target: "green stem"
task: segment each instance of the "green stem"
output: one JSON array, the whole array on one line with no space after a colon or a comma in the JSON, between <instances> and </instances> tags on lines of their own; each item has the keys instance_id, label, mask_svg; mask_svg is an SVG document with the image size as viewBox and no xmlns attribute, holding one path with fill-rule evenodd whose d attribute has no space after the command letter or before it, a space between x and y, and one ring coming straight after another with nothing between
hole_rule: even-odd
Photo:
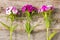
<instances>
[{"instance_id":1,"label":"green stem","mask_svg":"<svg viewBox=\"0 0 60 40\"><path fill-rule=\"evenodd\" d=\"M48 40L48 33L49 29L47 27L47 40Z\"/></svg>"},{"instance_id":2,"label":"green stem","mask_svg":"<svg viewBox=\"0 0 60 40\"><path fill-rule=\"evenodd\" d=\"M28 40L30 40L30 32L28 35Z\"/></svg>"},{"instance_id":3,"label":"green stem","mask_svg":"<svg viewBox=\"0 0 60 40\"><path fill-rule=\"evenodd\" d=\"M10 40L12 40L12 32L10 32Z\"/></svg>"},{"instance_id":4,"label":"green stem","mask_svg":"<svg viewBox=\"0 0 60 40\"><path fill-rule=\"evenodd\" d=\"M10 28L10 40L12 40L12 29L13 21L11 19L11 21L10 25L11 23Z\"/></svg>"},{"instance_id":5,"label":"green stem","mask_svg":"<svg viewBox=\"0 0 60 40\"><path fill-rule=\"evenodd\" d=\"M46 26L47 34L46 32L47 40L49 40L48 32L49 32L50 23L49 18L46 12L45 13L45 17L44 15Z\"/></svg>"}]
</instances>

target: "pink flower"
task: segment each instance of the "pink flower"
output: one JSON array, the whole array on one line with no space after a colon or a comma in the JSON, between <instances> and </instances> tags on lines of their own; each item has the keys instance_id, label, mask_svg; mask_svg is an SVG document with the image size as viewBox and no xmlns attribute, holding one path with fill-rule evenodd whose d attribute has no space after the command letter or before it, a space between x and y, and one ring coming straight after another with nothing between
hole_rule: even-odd
<instances>
[{"instance_id":1,"label":"pink flower","mask_svg":"<svg viewBox=\"0 0 60 40\"><path fill-rule=\"evenodd\" d=\"M6 14L9 14L10 16L11 13L16 14L18 13L18 9L17 11L16 7L12 6L7 8L6 9Z\"/></svg>"},{"instance_id":2,"label":"pink flower","mask_svg":"<svg viewBox=\"0 0 60 40\"><path fill-rule=\"evenodd\" d=\"M25 12L26 10L26 6L23 6L22 8L22 12Z\"/></svg>"},{"instance_id":3,"label":"pink flower","mask_svg":"<svg viewBox=\"0 0 60 40\"><path fill-rule=\"evenodd\" d=\"M46 6L50 9L48 10L54 10L54 7L51 5Z\"/></svg>"},{"instance_id":4,"label":"pink flower","mask_svg":"<svg viewBox=\"0 0 60 40\"><path fill-rule=\"evenodd\" d=\"M40 12L44 12L49 10L53 10L54 9L52 5L44 5L38 10L38 14Z\"/></svg>"},{"instance_id":5,"label":"pink flower","mask_svg":"<svg viewBox=\"0 0 60 40\"><path fill-rule=\"evenodd\" d=\"M36 8L31 5L26 5L22 7L22 12L29 11L27 12L37 11L37 8Z\"/></svg>"}]
</instances>

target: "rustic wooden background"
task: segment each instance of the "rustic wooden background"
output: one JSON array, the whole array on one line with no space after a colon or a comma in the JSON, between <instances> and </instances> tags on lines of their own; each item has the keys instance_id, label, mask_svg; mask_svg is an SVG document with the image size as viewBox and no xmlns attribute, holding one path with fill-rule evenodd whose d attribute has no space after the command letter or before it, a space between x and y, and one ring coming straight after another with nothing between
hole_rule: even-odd
<instances>
[{"instance_id":1,"label":"rustic wooden background","mask_svg":"<svg viewBox=\"0 0 60 40\"><path fill-rule=\"evenodd\" d=\"M31 4L38 8L41 6L46 4L47 5L53 5L55 7L55 11L53 17L55 19L52 23L52 25L49 31L49 35L53 30L53 29L57 30L57 34L54 36L52 40L60 40L60 0L0 0L0 16L6 16L5 13L5 8L11 6L15 6L19 9L21 9L22 6L26 4ZM31 40L46 40L46 32L45 28L44 19L41 17L37 18L37 16L34 20L36 21L31 21L33 22L30 24L35 25L38 23L41 24L35 28L33 33L31 35ZM28 40L27 35L25 32L25 28L24 25L26 21L26 20L21 21L23 22L18 21L14 21L14 26L16 23L19 24L17 28L14 32L12 38L13 36L13 40ZM5 27L0 24L0 40L9 40L9 31L4 28ZM6 20L6 17L0 17L0 21L1 21L7 24L8 26L10 22ZM36 20L37 19L39 20Z\"/></svg>"}]
</instances>

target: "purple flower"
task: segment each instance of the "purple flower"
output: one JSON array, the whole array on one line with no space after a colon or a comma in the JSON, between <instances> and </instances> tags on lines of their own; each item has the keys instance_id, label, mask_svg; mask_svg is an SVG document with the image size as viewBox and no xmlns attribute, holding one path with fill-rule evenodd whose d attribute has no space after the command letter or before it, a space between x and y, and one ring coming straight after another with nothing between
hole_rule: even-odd
<instances>
[{"instance_id":1,"label":"purple flower","mask_svg":"<svg viewBox=\"0 0 60 40\"><path fill-rule=\"evenodd\" d=\"M44 5L38 10L38 14L40 12L44 12L49 10L53 10L54 9L52 5Z\"/></svg>"},{"instance_id":2,"label":"purple flower","mask_svg":"<svg viewBox=\"0 0 60 40\"><path fill-rule=\"evenodd\" d=\"M16 7L12 6L7 8L6 9L6 14L9 14L10 16L11 13L16 14L18 13L18 9L17 11Z\"/></svg>"},{"instance_id":3,"label":"purple flower","mask_svg":"<svg viewBox=\"0 0 60 40\"><path fill-rule=\"evenodd\" d=\"M48 9L48 7L44 5L41 7L41 12L49 10Z\"/></svg>"},{"instance_id":4,"label":"purple flower","mask_svg":"<svg viewBox=\"0 0 60 40\"><path fill-rule=\"evenodd\" d=\"M23 12L27 11L26 10L26 6L23 6L22 9Z\"/></svg>"},{"instance_id":5,"label":"purple flower","mask_svg":"<svg viewBox=\"0 0 60 40\"><path fill-rule=\"evenodd\" d=\"M36 11L36 8L31 5L26 5L22 7L22 12L28 11L29 12Z\"/></svg>"}]
</instances>

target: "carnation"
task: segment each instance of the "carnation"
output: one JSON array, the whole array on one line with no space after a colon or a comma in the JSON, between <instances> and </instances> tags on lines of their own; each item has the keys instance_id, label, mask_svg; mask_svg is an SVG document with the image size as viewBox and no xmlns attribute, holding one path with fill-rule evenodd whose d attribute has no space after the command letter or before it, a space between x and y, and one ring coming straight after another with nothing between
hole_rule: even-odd
<instances>
[{"instance_id":1,"label":"carnation","mask_svg":"<svg viewBox=\"0 0 60 40\"><path fill-rule=\"evenodd\" d=\"M11 13L16 14L18 14L18 11L16 7L12 6L7 8L6 9L6 14L9 14L10 16Z\"/></svg>"},{"instance_id":2,"label":"carnation","mask_svg":"<svg viewBox=\"0 0 60 40\"><path fill-rule=\"evenodd\" d=\"M37 11L37 8L36 8L31 5L26 5L22 7L22 12L29 11L27 12Z\"/></svg>"},{"instance_id":3,"label":"carnation","mask_svg":"<svg viewBox=\"0 0 60 40\"><path fill-rule=\"evenodd\" d=\"M52 5L44 5L38 10L38 14L40 12L44 12L49 10L53 10L54 9Z\"/></svg>"}]
</instances>

